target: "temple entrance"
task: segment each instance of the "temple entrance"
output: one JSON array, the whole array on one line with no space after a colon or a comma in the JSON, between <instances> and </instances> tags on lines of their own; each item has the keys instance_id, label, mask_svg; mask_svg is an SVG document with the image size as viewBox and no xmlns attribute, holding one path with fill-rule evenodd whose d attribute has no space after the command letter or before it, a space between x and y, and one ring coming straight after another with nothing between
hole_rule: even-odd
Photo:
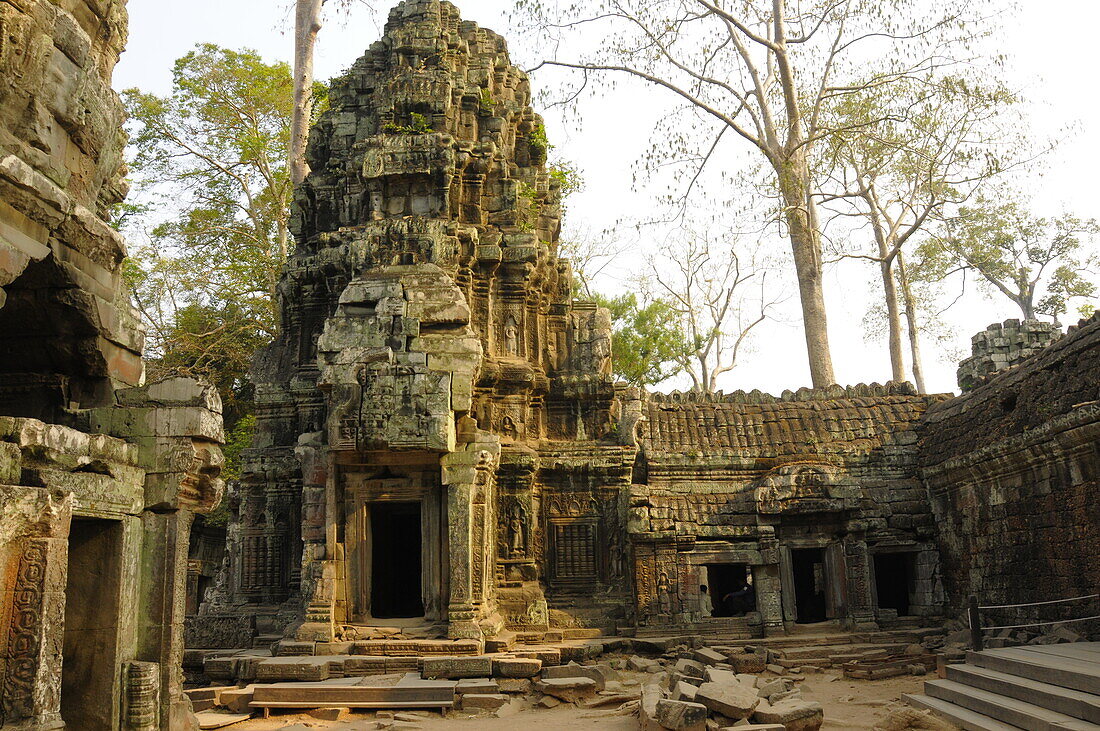
<instances>
[{"instance_id":1,"label":"temple entrance","mask_svg":"<svg viewBox=\"0 0 1100 731\"><path fill-rule=\"evenodd\" d=\"M121 586L122 523L116 521L73 519L70 526L63 648L61 714L69 727L93 731L109 731L115 727L112 720L118 717L119 694L116 687L119 672L117 667Z\"/></svg>"},{"instance_id":2,"label":"temple entrance","mask_svg":"<svg viewBox=\"0 0 1100 731\"><path fill-rule=\"evenodd\" d=\"M713 608L712 617L727 617L744 616L747 612L756 611L755 592L751 582L748 566L744 564L724 563L720 564L706 564L706 575Z\"/></svg>"},{"instance_id":3,"label":"temple entrance","mask_svg":"<svg viewBox=\"0 0 1100 731\"><path fill-rule=\"evenodd\" d=\"M422 535L420 502L377 502L370 506L370 521L372 565L371 570L371 615L376 618L407 618L424 616L422 584Z\"/></svg>"},{"instance_id":4,"label":"temple entrance","mask_svg":"<svg viewBox=\"0 0 1100 731\"><path fill-rule=\"evenodd\" d=\"M813 623L822 622L827 619L826 592L826 577L824 551L820 548L791 549L791 561L795 598L797 623Z\"/></svg>"},{"instance_id":5,"label":"temple entrance","mask_svg":"<svg viewBox=\"0 0 1100 731\"><path fill-rule=\"evenodd\" d=\"M875 586L877 595L877 604L880 609L894 609L900 617L910 613L910 589L912 572L913 554L904 552L876 553L874 559Z\"/></svg>"}]
</instances>

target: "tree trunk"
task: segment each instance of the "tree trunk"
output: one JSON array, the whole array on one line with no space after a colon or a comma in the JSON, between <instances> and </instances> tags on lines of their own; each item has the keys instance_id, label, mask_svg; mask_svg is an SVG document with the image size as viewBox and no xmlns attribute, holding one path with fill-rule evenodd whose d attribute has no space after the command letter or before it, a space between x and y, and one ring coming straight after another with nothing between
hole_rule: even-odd
<instances>
[{"instance_id":1,"label":"tree trunk","mask_svg":"<svg viewBox=\"0 0 1100 731\"><path fill-rule=\"evenodd\" d=\"M808 359L813 388L823 388L835 383L830 350L823 290L823 273L820 234L816 226L816 208L808 194L810 176L805 154L801 152L775 166L780 190L785 204L785 213L796 271L803 317Z\"/></svg>"},{"instance_id":2,"label":"tree trunk","mask_svg":"<svg viewBox=\"0 0 1100 731\"><path fill-rule=\"evenodd\" d=\"M313 64L315 42L321 26L321 8L324 0L296 0L294 75L294 93L289 151L289 168L292 184L296 186L302 182L310 171L305 156L312 106Z\"/></svg>"},{"instance_id":3,"label":"tree trunk","mask_svg":"<svg viewBox=\"0 0 1100 731\"><path fill-rule=\"evenodd\" d=\"M903 256L900 252L897 257L898 269L898 276L902 289L902 294L904 299L910 346L913 374L916 385L917 391L922 394L927 392L924 378L920 347L919 331L916 312L915 299L912 293L904 261Z\"/></svg>"},{"instance_id":4,"label":"tree trunk","mask_svg":"<svg viewBox=\"0 0 1100 731\"><path fill-rule=\"evenodd\" d=\"M896 283L894 277L893 258L889 257L890 242L884 228L873 198L869 194L866 199L870 212L870 220L874 233L878 250L881 278L882 278L887 316L888 338L888 347L892 372L891 381L905 381L905 374L902 344L901 321Z\"/></svg>"}]
</instances>

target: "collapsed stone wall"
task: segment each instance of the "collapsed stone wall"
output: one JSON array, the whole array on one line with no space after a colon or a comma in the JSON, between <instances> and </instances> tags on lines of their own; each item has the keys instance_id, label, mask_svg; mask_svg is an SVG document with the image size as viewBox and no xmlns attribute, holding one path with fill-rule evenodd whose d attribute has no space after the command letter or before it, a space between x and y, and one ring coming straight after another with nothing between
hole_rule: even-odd
<instances>
[{"instance_id":1,"label":"collapsed stone wall","mask_svg":"<svg viewBox=\"0 0 1100 731\"><path fill-rule=\"evenodd\" d=\"M143 333L120 276L126 243L110 224L110 209L125 196L121 103L110 87L111 73L126 40L125 0L9 0L0 3L0 682L0 728L165 729L196 729L181 683L182 631L189 531L195 514L209 511L221 496L221 402L214 388L185 378L144 385Z\"/></svg>"},{"instance_id":2,"label":"collapsed stone wall","mask_svg":"<svg viewBox=\"0 0 1100 731\"><path fill-rule=\"evenodd\" d=\"M1100 317L1092 317L1043 350L957 398L931 406L920 429L920 469L935 512L949 605L957 613L971 593L984 604L1035 602L1093 594L1100 583L1100 457ZM1056 619L1095 613L1078 604L1044 607L1029 615L1001 617L1014 620Z\"/></svg>"},{"instance_id":3,"label":"collapsed stone wall","mask_svg":"<svg viewBox=\"0 0 1100 731\"><path fill-rule=\"evenodd\" d=\"M1062 336L1061 328L1057 325L1043 321L1010 319L1002 323L995 323L972 337L972 355L959 363L957 382L963 392L970 390L991 376L1017 364L1042 350Z\"/></svg>"}]
</instances>

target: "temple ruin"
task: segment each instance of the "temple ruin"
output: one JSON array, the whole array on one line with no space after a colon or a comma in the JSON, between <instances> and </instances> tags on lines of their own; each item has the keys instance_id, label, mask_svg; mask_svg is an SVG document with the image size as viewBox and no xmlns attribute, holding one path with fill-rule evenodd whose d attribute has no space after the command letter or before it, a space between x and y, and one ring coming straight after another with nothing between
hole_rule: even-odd
<instances>
[{"instance_id":1,"label":"temple ruin","mask_svg":"<svg viewBox=\"0 0 1100 731\"><path fill-rule=\"evenodd\" d=\"M194 519L222 500L220 399L211 387L185 378L145 383L142 330L120 279L126 244L110 224L110 209L124 197L122 113L109 79L126 37L125 0L8 0L0 8L0 729L193 729L181 668L201 680L261 682L383 672L446 672L449 661L466 661L470 673L528 680L546 665L652 637L709 637L734 642L796 634L807 624L842 634L937 627L961 615L969 595L997 604L1086 594L1100 585L1100 315L1062 332L1040 323L1009 321L979 334L958 375L963 396L919 394L906 383L764 392L651 394L614 381L609 313L576 297L568 262L558 256L561 175L547 165L548 141L525 74L511 64L503 38L466 20L446 0L405 0L391 12L383 37L332 86L331 106L311 132L311 175L297 191L293 226L298 243L280 280L280 336L255 358L258 434L226 499L231 513L224 553L204 533L188 552ZM1042 607L1036 619L1065 619L1069 609ZM537 649L502 658L483 654L521 646ZM570 637L594 644L554 648Z\"/></svg>"},{"instance_id":2,"label":"temple ruin","mask_svg":"<svg viewBox=\"0 0 1100 731\"><path fill-rule=\"evenodd\" d=\"M615 383L611 376L608 313L574 297L568 262L558 258L559 180L547 166L545 134L525 74L510 63L503 38L466 20L447 1L408 0L392 11L383 37L334 84L330 108L312 131L308 154L313 173L298 190L295 213L297 246L281 282L282 331L256 361L260 432L229 500L233 514L225 568L192 630L193 647L233 646L253 637L281 638L281 653L322 654L374 636L372 627L400 627L415 653L417 638L487 641L502 635L581 627L636 635L710 631L742 639L782 634L799 624L830 622L839 629L864 631L933 624L956 615L969 592L1027 595L1027 587L994 574L1002 553L970 521L983 512L956 502L989 499L973 480L1007 479L1020 491L1033 462L1007 460L1015 431L1043 423L1036 410L1025 423L976 409L1019 409L1014 398L990 396L1037 361L1076 355L1076 369L1095 369L1097 321L1052 346L1054 330L1033 322L982 333L960 375L965 397L919 395L906 383L765 394L649 394ZM1095 538L1095 492L1080 487L1095 478L1095 445L1057 453L1062 477L1046 475L1050 495L1069 490L1083 503L1067 519ZM1095 427L1095 383L1083 377L1073 395L1045 393L1051 425L1067 418ZM1059 564L1061 587L1095 586L1097 565L1078 545L1066 551L1082 560ZM1028 539L1057 542L1039 530ZM997 376L1020 361L1014 376Z\"/></svg>"}]
</instances>

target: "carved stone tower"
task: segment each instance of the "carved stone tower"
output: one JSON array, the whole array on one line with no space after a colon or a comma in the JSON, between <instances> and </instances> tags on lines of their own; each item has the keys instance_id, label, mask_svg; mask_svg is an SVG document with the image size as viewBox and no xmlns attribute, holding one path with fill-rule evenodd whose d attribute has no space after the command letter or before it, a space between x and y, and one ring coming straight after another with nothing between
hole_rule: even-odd
<instances>
[{"instance_id":1,"label":"carved stone tower","mask_svg":"<svg viewBox=\"0 0 1100 731\"><path fill-rule=\"evenodd\" d=\"M257 358L258 434L234 499L230 601L286 625L298 640L330 640L348 628L418 619L456 638L481 639L503 627L547 626L546 585L587 592L597 586L627 588L599 536L609 531L619 536L619 490L627 485L634 449L613 442L609 315L589 303L572 303L570 269L557 256L560 187L546 165L547 145L542 120L531 109L528 77L510 63L503 38L459 17L455 6L438 0L408 0L392 10L384 35L333 87L330 109L313 129L308 152L312 173L298 191L294 226L298 244L280 284L282 327L277 341Z\"/></svg>"}]
</instances>

